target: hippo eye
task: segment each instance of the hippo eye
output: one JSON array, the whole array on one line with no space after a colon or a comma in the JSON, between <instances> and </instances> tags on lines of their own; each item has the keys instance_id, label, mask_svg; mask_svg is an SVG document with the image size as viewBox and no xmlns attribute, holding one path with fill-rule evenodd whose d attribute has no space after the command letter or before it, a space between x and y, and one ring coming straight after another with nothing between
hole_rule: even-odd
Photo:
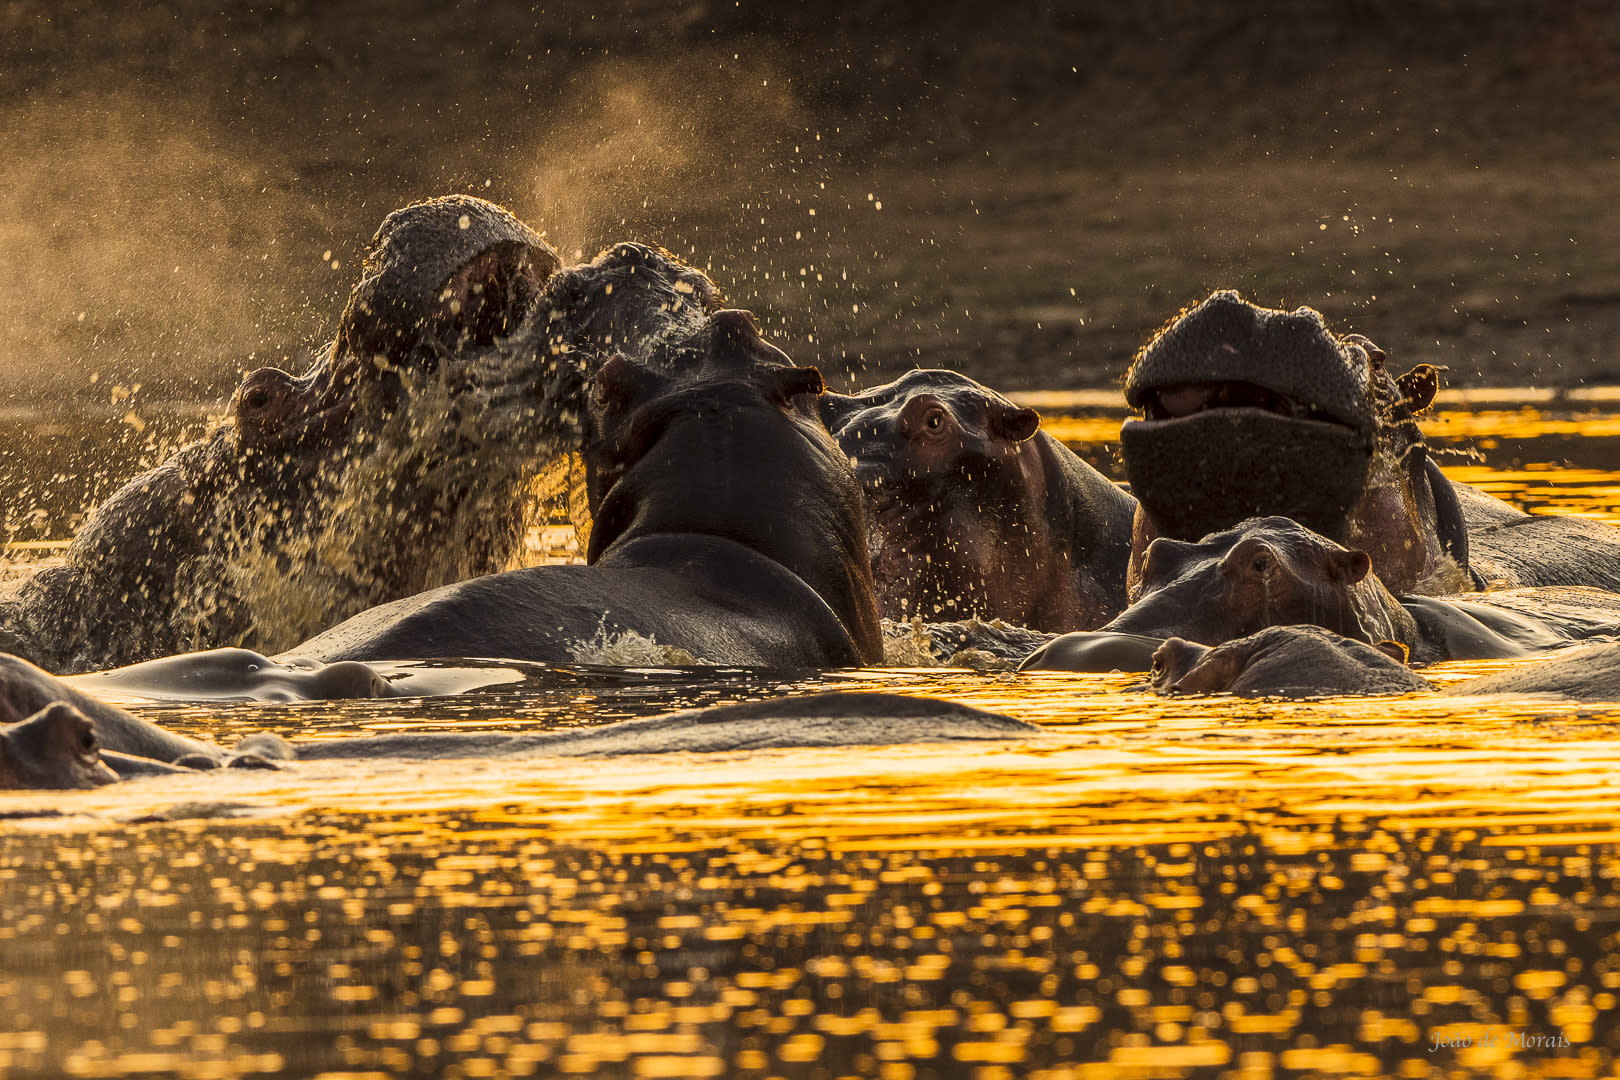
<instances>
[{"instance_id":1,"label":"hippo eye","mask_svg":"<svg viewBox=\"0 0 1620 1080\"><path fill-rule=\"evenodd\" d=\"M256 411L264 409L269 404L269 392L263 388L254 388L244 397L244 404L250 409Z\"/></svg>"},{"instance_id":2,"label":"hippo eye","mask_svg":"<svg viewBox=\"0 0 1620 1080\"><path fill-rule=\"evenodd\" d=\"M934 410L929 413L925 419L925 424L928 429L933 430L938 430L943 424L944 417L942 410Z\"/></svg>"},{"instance_id":3,"label":"hippo eye","mask_svg":"<svg viewBox=\"0 0 1620 1080\"><path fill-rule=\"evenodd\" d=\"M87 728L80 733L79 741L82 752L89 753L95 751L97 747L97 741L93 730Z\"/></svg>"}]
</instances>

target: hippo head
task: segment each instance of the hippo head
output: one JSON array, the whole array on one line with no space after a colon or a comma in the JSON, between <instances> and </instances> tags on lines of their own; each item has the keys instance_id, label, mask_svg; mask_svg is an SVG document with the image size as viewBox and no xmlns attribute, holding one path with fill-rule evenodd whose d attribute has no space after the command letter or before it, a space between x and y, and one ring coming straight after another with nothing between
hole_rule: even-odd
<instances>
[{"instance_id":1,"label":"hippo head","mask_svg":"<svg viewBox=\"0 0 1620 1080\"><path fill-rule=\"evenodd\" d=\"M1219 292L1173 321L1141 351L1126 376L1126 399L1142 415L1122 427L1121 439L1131 486L1158 535L1192 540L1251 516L1276 514L1293 518L1326 536L1344 538L1350 512L1364 488L1377 435L1366 353L1332 338L1317 312L1304 307L1289 313L1256 307L1230 292Z\"/></svg>"},{"instance_id":2,"label":"hippo head","mask_svg":"<svg viewBox=\"0 0 1620 1080\"><path fill-rule=\"evenodd\" d=\"M880 513L890 510L899 502L936 507L954 496L961 482L989 489L983 478L1017 458L1021 447L1039 431L1040 417L1034 409L1022 408L967 376L943 369L915 369L890 383L850 395L826 394L819 402L821 417L853 462L870 506Z\"/></svg>"},{"instance_id":3,"label":"hippo head","mask_svg":"<svg viewBox=\"0 0 1620 1080\"><path fill-rule=\"evenodd\" d=\"M847 460L820 421L813 401L825 388L816 368L796 366L760 336L750 315L743 311L721 310L702 316L637 359L620 353L601 362L591 379L587 410L590 438L584 457L592 519L586 557L592 564L608 560L644 537L717 536L744 546L789 570L823 598L845 628L864 663L881 662L882 644L866 549L866 529L860 494Z\"/></svg>"},{"instance_id":4,"label":"hippo head","mask_svg":"<svg viewBox=\"0 0 1620 1080\"><path fill-rule=\"evenodd\" d=\"M1284 517L1255 518L1192 543L1160 536L1149 545L1143 565L1141 595L1103 630L1162 638L1180 637L1205 645L1216 645L1274 625L1315 624L1364 642L1399 638L1386 612L1396 606L1369 575L1371 563L1366 553L1349 550Z\"/></svg>"},{"instance_id":5,"label":"hippo head","mask_svg":"<svg viewBox=\"0 0 1620 1080\"><path fill-rule=\"evenodd\" d=\"M1432 688L1406 666L1406 648L1390 640L1371 644L1347 638L1316 625L1275 626L1210 648L1178 637L1167 641L1154 653L1151 677L1154 691L1163 695L1233 693L1242 696L1308 697L1350 694L1396 694Z\"/></svg>"},{"instance_id":6,"label":"hippo head","mask_svg":"<svg viewBox=\"0 0 1620 1080\"><path fill-rule=\"evenodd\" d=\"M9 704L0 700L0 789L72 789L96 787L117 780L117 775L101 760L99 743L91 720L70 704L56 701L25 719L8 722Z\"/></svg>"},{"instance_id":7,"label":"hippo head","mask_svg":"<svg viewBox=\"0 0 1620 1080\"><path fill-rule=\"evenodd\" d=\"M560 259L534 232L501 207L469 196L447 196L391 212L377 230L333 341L302 375L267 367L245 375L230 404L230 425L216 435L223 449L195 493L207 521L209 568L184 573L182 603L207 625L186 628L192 644L245 644L273 652L366 607L450 582L503 569L520 550L528 489L545 453L578 437L573 424L536 407L536 359L525 338Z\"/></svg>"},{"instance_id":8,"label":"hippo head","mask_svg":"<svg viewBox=\"0 0 1620 1080\"><path fill-rule=\"evenodd\" d=\"M747 402L788 403L803 419L815 416L810 400L824 389L816 369L795 367L787 355L764 339L751 312L721 307L721 291L704 273L657 246L623 241L602 252L590 263L562 270L551 280L545 292L543 315L533 318L533 345L540 354L568 358L584 379L581 425L588 511L575 522L597 548L600 531L593 521L606 495L630 467L641 461L674 419L696 413L714 416L717 408L702 404L704 389Z\"/></svg>"},{"instance_id":9,"label":"hippo head","mask_svg":"<svg viewBox=\"0 0 1620 1080\"><path fill-rule=\"evenodd\" d=\"M545 283L561 265L555 251L508 211L472 196L445 196L389 213L371 241L360 282L354 287L331 347L300 377L270 366L245 375L229 406L238 455L283 463L291 459L308 460L340 441L353 423L369 431L399 407L401 397L451 359L478 350L487 350L519 331L533 310Z\"/></svg>"},{"instance_id":10,"label":"hippo head","mask_svg":"<svg viewBox=\"0 0 1620 1080\"><path fill-rule=\"evenodd\" d=\"M823 419L856 470L869 511L870 553L882 608L889 617L1007 618L1026 625L1049 585L1038 569L1006 555L1049 546L1035 540L1045 505L1039 450L1033 441L1039 430L1039 413L1019 406L968 377L950 371L918 369L886 384L852 395L825 395L819 404Z\"/></svg>"},{"instance_id":11,"label":"hippo head","mask_svg":"<svg viewBox=\"0 0 1620 1080\"><path fill-rule=\"evenodd\" d=\"M1122 425L1121 440L1128 476L1146 522L1142 539L1156 535L1191 540L1257 515L1286 515L1325 536L1367 548L1387 586L1404 592L1448 555L1465 564L1467 551L1459 514L1445 514L1430 486L1444 481L1429 461L1413 416L1431 403L1439 370L1424 364L1396 380L1384 368L1385 352L1360 335L1334 337L1316 311L1305 307L1289 312L1258 307L1227 290L1180 314L1139 353L1126 376L1126 401L1141 414ZM1411 530L1394 527L1391 512L1413 522Z\"/></svg>"},{"instance_id":12,"label":"hippo head","mask_svg":"<svg viewBox=\"0 0 1620 1080\"><path fill-rule=\"evenodd\" d=\"M712 356L706 338L711 331L711 318L721 310L721 291L704 273L657 246L623 241L601 252L592 262L563 270L546 287L546 324L536 326L550 352L583 354L582 364L588 372L614 356L622 356L654 367L675 370L701 366ZM778 351L773 358L786 360Z\"/></svg>"},{"instance_id":13,"label":"hippo head","mask_svg":"<svg viewBox=\"0 0 1620 1080\"><path fill-rule=\"evenodd\" d=\"M748 312L720 311L689 339L668 346L685 353L690 365L679 370L617 354L600 365L591 380L588 413L592 437L584 453L588 498L592 519L587 558L592 562L627 530L648 526L649 506L666 502L661 486L680 503L692 502L691 516L756 517L755 495L725 476L670 476L670 462L688 464L706 454L721 458L716 446L735 443L739 454L746 452L739 435L762 416L771 427L796 430L810 442L830 446L810 401L825 390L822 377L815 367L798 367L760 337ZM727 490L700 496L693 487L719 481ZM761 440L760 453L767 453L770 440ZM702 446L692 451L693 433Z\"/></svg>"}]
</instances>

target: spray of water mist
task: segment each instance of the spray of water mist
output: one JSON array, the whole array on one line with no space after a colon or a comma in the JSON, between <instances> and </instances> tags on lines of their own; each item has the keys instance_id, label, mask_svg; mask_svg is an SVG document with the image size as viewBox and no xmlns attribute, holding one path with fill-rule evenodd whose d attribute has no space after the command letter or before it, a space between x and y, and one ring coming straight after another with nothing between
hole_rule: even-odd
<instances>
[{"instance_id":1,"label":"spray of water mist","mask_svg":"<svg viewBox=\"0 0 1620 1080\"><path fill-rule=\"evenodd\" d=\"M0 378L0 399L48 401L64 397L111 402L116 388L165 381L178 393L219 392L245 367L284 359L309 332L308 299L312 279L339 296L351 275L288 249L288 240L320 228L318 209L289 183L290 166L262 146L242 146L199 109L130 91L110 107L106 92L37 100L0 112L8 152L0 166ZM291 259L306 263L301 274L287 273Z\"/></svg>"}]
</instances>

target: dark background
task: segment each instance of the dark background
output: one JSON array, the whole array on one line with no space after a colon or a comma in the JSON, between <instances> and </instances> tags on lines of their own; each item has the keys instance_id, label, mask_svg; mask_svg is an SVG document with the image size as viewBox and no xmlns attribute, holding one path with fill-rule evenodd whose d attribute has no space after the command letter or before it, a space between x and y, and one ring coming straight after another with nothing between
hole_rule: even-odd
<instances>
[{"instance_id":1,"label":"dark background","mask_svg":"<svg viewBox=\"0 0 1620 1080\"><path fill-rule=\"evenodd\" d=\"M1215 287L1236 287L1261 304L1318 306L1338 329L1368 332L1400 362L1443 362L1454 385L1620 382L1620 221L1616 221L1620 19L1606 3L1365 0L1260 4L870 2L816 5L798 13L732 0L525 4L410 2L259 5L193 0L137 8L20 0L0 9L0 406L105 403L140 383L139 400L222 398L242 371L268 362L292 366L330 334L369 237L387 210L446 190L474 191L511 206L573 260L623 237L660 243L708 269L734 303L754 309L795 359L820 364L840 387L921 364L958 367L1004 389L1111 385L1156 326Z\"/></svg>"}]
</instances>

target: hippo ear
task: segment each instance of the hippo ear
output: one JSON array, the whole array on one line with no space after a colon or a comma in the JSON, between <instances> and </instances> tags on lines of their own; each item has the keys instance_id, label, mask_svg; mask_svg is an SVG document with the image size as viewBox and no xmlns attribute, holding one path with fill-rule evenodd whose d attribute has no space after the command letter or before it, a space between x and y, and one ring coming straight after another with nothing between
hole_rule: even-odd
<instances>
[{"instance_id":1,"label":"hippo ear","mask_svg":"<svg viewBox=\"0 0 1620 1080\"><path fill-rule=\"evenodd\" d=\"M1371 570L1371 558L1366 552L1351 550L1353 551L1334 551L1328 552L1329 575L1335 580L1347 585L1356 583L1364 579Z\"/></svg>"},{"instance_id":2,"label":"hippo ear","mask_svg":"<svg viewBox=\"0 0 1620 1080\"><path fill-rule=\"evenodd\" d=\"M1366 356L1370 367L1376 370L1382 368L1388 353L1364 335L1353 333L1344 336L1341 340L1343 344L1356 347L1362 350Z\"/></svg>"},{"instance_id":3,"label":"hippo ear","mask_svg":"<svg viewBox=\"0 0 1620 1080\"><path fill-rule=\"evenodd\" d=\"M1410 655L1410 648L1402 642L1386 639L1373 643L1375 648L1389 656L1396 661L1404 665L1409 663Z\"/></svg>"},{"instance_id":4,"label":"hippo ear","mask_svg":"<svg viewBox=\"0 0 1620 1080\"><path fill-rule=\"evenodd\" d=\"M1031 438L1040 428L1040 414L1032 408L1020 408L1007 404L996 403L990 408L990 429L992 433L1012 443L1021 443Z\"/></svg>"},{"instance_id":5,"label":"hippo ear","mask_svg":"<svg viewBox=\"0 0 1620 1080\"><path fill-rule=\"evenodd\" d=\"M1422 411L1431 405L1437 393L1440 382L1440 375L1444 368L1430 364L1419 364L1395 380L1414 413Z\"/></svg>"},{"instance_id":6,"label":"hippo ear","mask_svg":"<svg viewBox=\"0 0 1620 1080\"><path fill-rule=\"evenodd\" d=\"M791 404L794 398L802 394L821 395L825 390L825 383L818 369L814 367L783 367L772 370L770 374L770 395L780 404L785 406Z\"/></svg>"}]
</instances>

